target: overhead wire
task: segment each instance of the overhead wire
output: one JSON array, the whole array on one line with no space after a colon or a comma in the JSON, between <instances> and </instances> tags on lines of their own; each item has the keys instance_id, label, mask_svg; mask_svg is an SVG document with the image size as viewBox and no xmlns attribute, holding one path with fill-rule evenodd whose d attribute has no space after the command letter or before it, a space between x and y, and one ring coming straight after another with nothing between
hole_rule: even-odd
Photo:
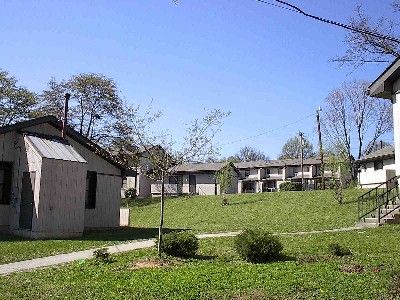
<instances>
[{"instance_id":1,"label":"overhead wire","mask_svg":"<svg viewBox=\"0 0 400 300\"><path fill-rule=\"evenodd\" d=\"M280 3L281 5L276 4L269 1L263 0L254 0L267 5L273 6L295 12L303 15L309 18L322 22L349 30L355 32L363 34L390 41L400 43L400 40L394 37L382 34L359 28L332 20L317 16L306 12L300 8L292 4L285 1L279 0L273 0L276 2Z\"/></svg>"},{"instance_id":2,"label":"overhead wire","mask_svg":"<svg viewBox=\"0 0 400 300\"><path fill-rule=\"evenodd\" d=\"M257 138L261 136L270 134L281 129L286 128L292 125L297 124L315 115L313 114L311 114L304 117L293 122L287 123L281 126L267 131L261 132L257 134L247 137L246 137L236 140L220 145L220 146L224 146L233 144L238 143L244 141L251 140Z\"/></svg>"}]
</instances>

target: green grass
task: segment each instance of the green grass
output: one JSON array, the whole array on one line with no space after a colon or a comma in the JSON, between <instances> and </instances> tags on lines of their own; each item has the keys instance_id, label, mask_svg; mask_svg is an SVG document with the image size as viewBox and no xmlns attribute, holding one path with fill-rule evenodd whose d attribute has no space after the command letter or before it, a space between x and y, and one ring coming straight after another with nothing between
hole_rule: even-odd
<instances>
[{"instance_id":1,"label":"green grass","mask_svg":"<svg viewBox=\"0 0 400 300\"><path fill-rule=\"evenodd\" d=\"M174 229L191 229L195 232L207 232L239 230L248 227L257 227L266 229L272 232L285 232L315 230L351 226L356 222L356 205L354 201L361 192L356 190L348 190L346 194L346 203L342 205L336 204L330 191L269 193L255 194L229 195L229 206L221 206L221 198L214 196L181 197L167 200L165 208L165 226ZM60 240L37 240L33 241L4 235L0 235L0 264L63 253L110 245L127 241L156 237L159 218L159 199L147 199L131 201L131 220L134 228L103 232L94 232L86 234L83 238Z\"/></svg>"},{"instance_id":2,"label":"green grass","mask_svg":"<svg viewBox=\"0 0 400 300\"><path fill-rule=\"evenodd\" d=\"M46 240L29 240L18 237L7 235L0 235L0 264L24 260L28 259L81 250L115 244L132 240L137 240L157 237L158 228L127 228L116 230L93 232L85 233L84 237L72 239Z\"/></svg>"},{"instance_id":3,"label":"green grass","mask_svg":"<svg viewBox=\"0 0 400 300\"><path fill-rule=\"evenodd\" d=\"M136 251L114 257L114 262L107 265L96 265L91 261L77 262L63 267L44 269L26 273L19 273L0 278L0 299L7 299L398 299L400 294L392 294L398 290L391 290L392 275L400 270L400 242L400 226L391 225L378 228L358 231L297 236L281 236L287 260L264 264L252 264L241 261L234 251L232 238L201 240L200 255L196 258L184 261L175 261L175 265L159 268L132 269L132 265L139 260L156 258L155 249ZM353 256L340 258L330 256L328 250L329 243L337 243L351 248ZM361 264L365 270L361 273L345 273L340 269L351 264Z\"/></svg>"},{"instance_id":4,"label":"green grass","mask_svg":"<svg viewBox=\"0 0 400 300\"><path fill-rule=\"evenodd\" d=\"M171 198L166 201L165 210L165 226L169 228L190 229L196 232L209 232L239 230L248 227L258 227L274 232L288 232L327 229L351 226L355 224L357 219L357 198L363 191L353 189L346 191L344 204L340 205L335 202L332 191L288 192L230 195L228 197L229 205L221 206L221 197L215 196L202 196ZM157 227L159 220L159 199L146 199L131 201L131 223L136 227Z\"/></svg>"}]
</instances>

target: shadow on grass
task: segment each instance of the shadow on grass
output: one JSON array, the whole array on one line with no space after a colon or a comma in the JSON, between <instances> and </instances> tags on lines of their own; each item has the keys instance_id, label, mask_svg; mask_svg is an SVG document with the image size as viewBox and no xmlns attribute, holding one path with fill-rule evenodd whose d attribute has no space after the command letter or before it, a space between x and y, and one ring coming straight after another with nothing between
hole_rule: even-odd
<instances>
[{"instance_id":1,"label":"shadow on grass","mask_svg":"<svg viewBox=\"0 0 400 300\"><path fill-rule=\"evenodd\" d=\"M158 228L147 228L127 227L118 228L105 230L93 230L84 232L82 237L66 239L51 239L53 240L86 241L130 241L156 238L158 235ZM32 241L26 238L0 233L0 242L11 242L28 241ZM177 231L183 231L189 229L176 229L164 228L163 232L166 233Z\"/></svg>"}]
</instances>

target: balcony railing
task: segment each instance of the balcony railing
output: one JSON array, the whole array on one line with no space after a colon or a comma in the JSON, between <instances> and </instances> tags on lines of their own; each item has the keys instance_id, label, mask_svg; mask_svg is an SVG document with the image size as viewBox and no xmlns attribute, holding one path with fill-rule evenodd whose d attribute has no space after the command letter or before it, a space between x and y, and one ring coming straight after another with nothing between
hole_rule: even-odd
<instances>
[{"instance_id":1,"label":"balcony railing","mask_svg":"<svg viewBox=\"0 0 400 300\"><path fill-rule=\"evenodd\" d=\"M178 185L176 184L164 184L165 194L169 194L174 195L178 194ZM161 183L154 183L156 184L151 184L151 193L154 194L161 194Z\"/></svg>"}]
</instances>

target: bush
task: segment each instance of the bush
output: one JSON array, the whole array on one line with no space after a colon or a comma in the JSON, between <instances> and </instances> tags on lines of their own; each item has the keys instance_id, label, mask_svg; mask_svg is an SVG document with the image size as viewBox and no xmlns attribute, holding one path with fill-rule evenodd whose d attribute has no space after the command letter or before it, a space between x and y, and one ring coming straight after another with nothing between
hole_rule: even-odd
<instances>
[{"instance_id":1,"label":"bush","mask_svg":"<svg viewBox=\"0 0 400 300\"><path fill-rule=\"evenodd\" d=\"M302 190L302 186L301 183L297 182L292 182L286 181L279 185L279 190L282 191L300 191Z\"/></svg>"},{"instance_id":2,"label":"bush","mask_svg":"<svg viewBox=\"0 0 400 300\"><path fill-rule=\"evenodd\" d=\"M336 243L334 243L329 245L329 251L332 255L336 256L340 256L352 255L352 253L350 249L346 247L340 245Z\"/></svg>"},{"instance_id":3,"label":"bush","mask_svg":"<svg viewBox=\"0 0 400 300\"><path fill-rule=\"evenodd\" d=\"M169 255L179 257L190 257L194 256L199 247L199 242L197 237L193 233L187 232L173 232L163 235L162 243L161 247L163 252Z\"/></svg>"},{"instance_id":4,"label":"bush","mask_svg":"<svg viewBox=\"0 0 400 300\"><path fill-rule=\"evenodd\" d=\"M129 198L132 199L136 198L136 189L134 188L127 188L129 189L125 190L125 198Z\"/></svg>"},{"instance_id":5,"label":"bush","mask_svg":"<svg viewBox=\"0 0 400 300\"><path fill-rule=\"evenodd\" d=\"M106 248L101 248L99 249L98 249L93 252L93 256L96 262L98 263L102 263L106 264L112 262L111 255L108 251L108 249Z\"/></svg>"},{"instance_id":6,"label":"bush","mask_svg":"<svg viewBox=\"0 0 400 300\"><path fill-rule=\"evenodd\" d=\"M241 257L246 260L252 262L265 262L274 260L278 259L281 255L281 251L283 250L283 246L277 237L273 236L267 232L261 230L257 230L245 229L242 233L237 236L235 240L235 246L236 250Z\"/></svg>"}]
</instances>

